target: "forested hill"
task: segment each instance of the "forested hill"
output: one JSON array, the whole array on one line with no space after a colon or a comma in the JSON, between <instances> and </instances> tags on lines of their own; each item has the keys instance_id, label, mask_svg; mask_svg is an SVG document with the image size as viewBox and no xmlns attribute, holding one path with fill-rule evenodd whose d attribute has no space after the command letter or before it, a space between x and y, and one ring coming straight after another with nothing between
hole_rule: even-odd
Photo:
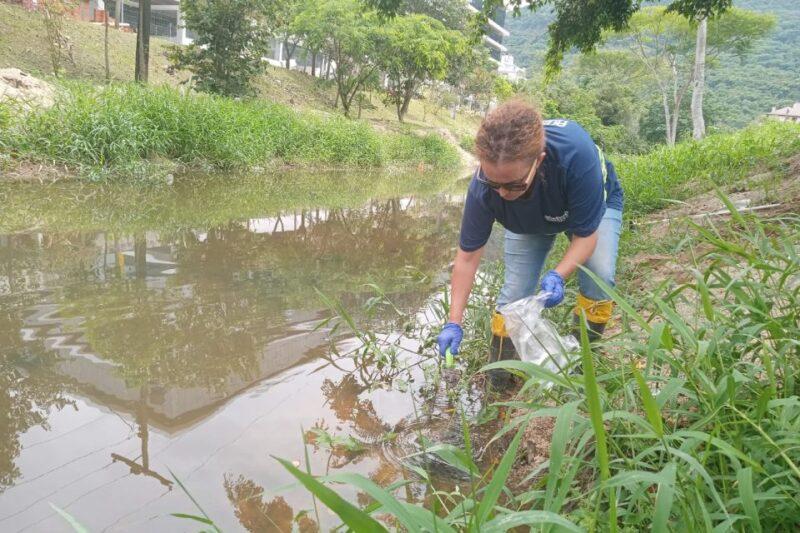
<instances>
[{"instance_id":1,"label":"forested hill","mask_svg":"<svg viewBox=\"0 0 800 533\"><path fill-rule=\"evenodd\" d=\"M776 16L776 26L772 32L756 44L751 53L742 60L731 55L722 57L720 61L708 74L709 91L707 98L707 107L714 112L713 123L719 126L740 127L769 111L772 106L786 106L800 100L800 0L734 0L734 6L760 12L771 13ZM549 12L532 13L523 9L521 17L507 17L507 26L512 35L503 41L515 57L517 63L533 72L540 68L543 55L547 45L547 26L552 18Z\"/></svg>"}]
</instances>

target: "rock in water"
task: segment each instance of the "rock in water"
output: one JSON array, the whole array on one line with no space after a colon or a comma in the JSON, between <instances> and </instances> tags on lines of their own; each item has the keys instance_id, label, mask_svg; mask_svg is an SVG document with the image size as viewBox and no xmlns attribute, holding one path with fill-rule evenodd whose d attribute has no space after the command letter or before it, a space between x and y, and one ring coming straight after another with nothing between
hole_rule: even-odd
<instances>
[{"instance_id":1,"label":"rock in water","mask_svg":"<svg viewBox=\"0 0 800 533\"><path fill-rule=\"evenodd\" d=\"M2 68L0 72L0 102L7 101L17 102L25 110L36 108L49 107L54 104L55 92L51 85L16 68Z\"/></svg>"}]
</instances>

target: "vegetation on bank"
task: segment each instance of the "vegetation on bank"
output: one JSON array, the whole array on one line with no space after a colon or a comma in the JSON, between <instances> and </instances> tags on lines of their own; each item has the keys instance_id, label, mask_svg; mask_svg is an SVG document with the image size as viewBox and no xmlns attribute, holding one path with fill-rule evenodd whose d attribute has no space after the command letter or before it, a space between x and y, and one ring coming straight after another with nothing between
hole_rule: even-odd
<instances>
[{"instance_id":1,"label":"vegetation on bank","mask_svg":"<svg viewBox=\"0 0 800 533\"><path fill-rule=\"evenodd\" d=\"M10 119L10 126L0 131L0 148L20 157L37 161L78 167L84 171L125 172L134 169L144 161L165 160L188 166L218 169L249 169L274 165L295 165L321 167L373 167L430 165L449 166L458 164L458 156L454 148L434 133L421 136L412 134L378 133L366 123L348 120L339 116L295 111L285 106L258 100L236 100L209 95L187 94L167 86L153 88L130 84L116 84L105 87L97 87L82 83L65 84L55 105L48 109L39 109Z\"/></svg>"},{"instance_id":2,"label":"vegetation on bank","mask_svg":"<svg viewBox=\"0 0 800 533\"><path fill-rule=\"evenodd\" d=\"M625 196L625 210L628 215L640 215L665 206L669 200L683 200L695 194L709 190L714 186L728 186L759 170L780 170L779 166L790 156L800 152L800 125L786 122L766 121L733 133L720 133L711 135L700 141L686 141L673 147L661 146L646 154L632 156L616 155L611 156L621 180Z\"/></svg>"},{"instance_id":3,"label":"vegetation on bank","mask_svg":"<svg viewBox=\"0 0 800 533\"><path fill-rule=\"evenodd\" d=\"M590 346L584 334L581 353L574 354L567 368L554 372L527 362L511 361L486 365L490 302L497 293L500 269L489 267L467 312L459 386L472 386L472 377L494 368L504 368L520 375L524 384L516 395L491 405L476 419L464 412L464 444L427 442L425 450L461 472L467 480L455 488L437 483L431 473L413 463L405 480L385 488L354 472L315 477L282 461L283 466L350 528L456 531L506 531L519 525L555 531L626 531L630 530L785 531L796 529L800 510L800 440L795 429L800 422L800 391L797 340L800 335L800 261L795 244L800 240L800 217L790 213L765 220L738 212L723 194L719 195L731 213L731 219L698 225L689 222L669 238L681 274L638 281L645 295L635 301L609 288L621 316L621 330L598 346ZM784 161L800 152L800 127L790 124L768 123L731 135L720 135L620 161L629 204L636 216L714 185L739 188L750 173L769 169L778 177L785 175ZM502 411L504 424L494 438L506 448L502 457L488 465L478 462L472 428L492 415ZM354 356L412 365L392 356L395 343L368 329L357 334L366 346ZM371 505L357 507L335 494L342 482L370 495ZM408 334L431 354L438 323ZM630 258L630 248L657 246L649 232L633 229L627 239L642 241L620 252ZM408 501L403 485L425 484L427 501ZM528 464L532 445L541 460ZM445 298L438 315L445 320L447 303ZM444 377L431 370L433 384Z\"/></svg>"},{"instance_id":4,"label":"vegetation on bank","mask_svg":"<svg viewBox=\"0 0 800 533\"><path fill-rule=\"evenodd\" d=\"M465 424L465 447L431 443L427 449L463 473L468 480L456 489L436 486L423 467L408 467L414 474L386 489L354 472L314 478L285 462L281 464L354 530L385 531L377 517L391 516L391 522L411 531L506 531L513 527L537 525L559 531L697 530L718 531L786 531L795 529L800 508L800 443L796 429L800 421L797 339L800 334L800 263L795 246L800 238L800 218L792 214L767 220L740 215L724 196L733 217L727 222L689 228L691 255L685 277L653 287L640 309L613 290L612 295L624 317L622 331L600 346L590 347L583 330L582 349L562 371L554 372L524 361L505 361L484 366L482 371L500 367L521 375L525 384L515 397L494 406L506 410L505 425L495 437L509 443L502 458L487 469L477 466ZM542 463L518 474L522 433L536 419L552 429ZM345 483L369 494L373 502L362 510L335 495L336 483ZM427 503L408 502L397 488L412 482L424 484L433 496ZM483 321L468 321L469 336L483 336L488 325ZM473 351L468 343L460 357L484 361L485 351ZM375 358L391 347L371 345L368 352Z\"/></svg>"}]
</instances>

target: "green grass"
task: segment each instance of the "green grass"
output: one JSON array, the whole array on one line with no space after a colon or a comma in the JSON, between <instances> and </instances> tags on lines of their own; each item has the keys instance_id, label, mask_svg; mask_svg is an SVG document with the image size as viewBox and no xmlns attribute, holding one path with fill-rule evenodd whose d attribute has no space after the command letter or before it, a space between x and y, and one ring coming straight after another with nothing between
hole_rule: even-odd
<instances>
[{"instance_id":1,"label":"green grass","mask_svg":"<svg viewBox=\"0 0 800 533\"><path fill-rule=\"evenodd\" d=\"M627 156L616 155L611 156L624 189L626 214L635 216L644 214L667 205L666 199L682 200L700 192L705 192L715 185L728 186L741 180L759 169L774 170L790 156L800 152L800 124L766 121L733 133L717 134L708 137L701 141L686 141L673 148L662 146L645 155Z\"/></svg>"},{"instance_id":2,"label":"green grass","mask_svg":"<svg viewBox=\"0 0 800 533\"><path fill-rule=\"evenodd\" d=\"M496 467L478 474L469 488L458 490L428 487L438 497L428 505L405 502L397 484L382 491L371 505L363 509L347 508L326 483L345 482L361 490L369 481L356 475L302 480L313 494L327 493L324 503L348 524L357 510L360 517L390 515L410 531L424 526L441 531L504 531L516 525L540 524L550 531L795 531L800 522L800 383L796 377L800 371L800 254L800 217L793 215L767 220L737 214L725 197L732 219L715 227L693 227L694 246L705 251L685 266L693 275L690 281L653 288L642 309L637 309L617 292L609 289L625 316L624 329L592 353L583 330L582 351L583 375L548 374L532 363L517 361L495 363L484 368L508 368L527 380L517 398L504 404L514 408L501 434L517 435ZM508 465L514 461L520 431L532 417L556 418L548 461L513 486L508 483ZM454 468L469 460L469 453L453 449ZM467 337L484 335L482 329L469 331ZM468 344L462 357L470 357ZM423 474L421 483L431 483Z\"/></svg>"},{"instance_id":3,"label":"green grass","mask_svg":"<svg viewBox=\"0 0 800 533\"><path fill-rule=\"evenodd\" d=\"M21 116L0 133L0 144L17 156L35 160L78 167L85 171L128 172L143 161L166 160L186 165L222 169L243 169L279 165L303 165L316 167L371 167L431 165L448 166L457 164L457 153L447 142L434 134L424 135L379 133L363 122L349 120L339 116L295 111L285 106L258 100L240 101L207 95L187 94L168 86L144 87L130 83L99 87L73 82L65 85L57 104L51 108Z\"/></svg>"}]
</instances>

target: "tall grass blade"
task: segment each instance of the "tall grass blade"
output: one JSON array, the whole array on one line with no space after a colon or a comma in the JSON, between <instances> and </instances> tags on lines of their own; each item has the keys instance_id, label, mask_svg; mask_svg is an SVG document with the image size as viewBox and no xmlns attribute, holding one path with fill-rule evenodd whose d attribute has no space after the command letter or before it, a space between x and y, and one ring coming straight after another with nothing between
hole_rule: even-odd
<instances>
[{"instance_id":1,"label":"tall grass blade","mask_svg":"<svg viewBox=\"0 0 800 533\"><path fill-rule=\"evenodd\" d=\"M349 527L355 531L368 533L379 532L386 532L385 528L368 514L359 509L342 498L334 491L324 485L312 476L301 471L288 461L275 457L277 461L310 491L314 494Z\"/></svg>"},{"instance_id":2,"label":"tall grass blade","mask_svg":"<svg viewBox=\"0 0 800 533\"><path fill-rule=\"evenodd\" d=\"M363 491L381 505L384 510L394 516L404 528L410 531L419 531L424 530L433 531L437 530L448 532L455 531L443 521L430 512L423 511L424 520L419 520L420 516L412 511L414 506L406 506L393 495L376 484L371 480L355 473L339 473L320 478L324 481L347 483Z\"/></svg>"},{"instance_id":3,"label":"tall grass blade","mask_svg":"<svg viewBox=\"0 0 800 533\"><path fill-rule=\"evenodd\" d=\"M569 381L558 374L540 365L528 361L512 360L503 360L485 365L481 368L482 373L494 369L515 370L524 374L531 378L535 377L544 382L549 382L564 387L570 388Z\"/></svg>"},{"instance_id":4,"label":"tall grass blade","mask_svg":"<svg viewBox=\"0 0 800 533\"><path fill-rule=\"evenodd\" d=\"M493 474L491 480L484 490L482 496L480 503L475 513L475 524L479 529L489 519L501 493L502 492L511 469L516 458L516 453L527 423L523 423L520 427ZM525 422L531 418L527 417Z\"/></svg>"},{"instance_id":5,"label":"tall grass blade","mask_svg":"<svg viewBox=\"0 0 800 533\"><path fill-rule=\"evenodd\" d=\"M754 531L758 533L762 531L754 496L752 474L752 468L745 468L737 471L737 481L743 509L749 520Z\"/></svg>"},{"instance_id":6,"label":"tall grass blade","mask_svg":"<svg viewBox=\"0 0 800 533\"><path fill-rule=\"evenodd\" d=\"M482 533L499 533L508 531L521 526L546 525L551 525L558 526L561 531L568 531L578 533L585 531L572 522L554 513L546 511L521 511L505 514L497 517L486 523L479 531Z\"/></svg>"},{"instance_id":7,"label":"tall grass blade","mask_svg":"<svg viewBox=\"0 0 800 533\"><path fill-rule=\"evenodd\" d=\"M196 500L176 475L169 469L170 474L182 490L192 502L197 509L202 513L203 517L207 522L203 522L213 527L214 531L221 533L221 531ZM192 515L187 515L186 518L197 520L200 518Z\"/></svg>"},{"instance_id":8,"label":"tall grass blade","mask_svg":"<svg viewBox=\"0 0 800 533\"><path fill-rule=\"evenodd\" d=\"M663 422L660 410L643 376L634 363L630 367L637 382L642 400L645 413L649 422L652 427L654 432L659 439L662 439L664 435Z\"/></svg>"},{"instance_id":9,"label":"tall grass blade","mask_svg":"<svg viewBox=\"0 0 800 533\"><path fill-rule=\"evenodd\" d=\"M677 465L672 461L660 472L665 479L659 484L656 496L655 509L652 525L652 529L653 533L665 533L669 532L668 523L674 499L675 491L675 485Z\"/></svg>"},{"instance_id":10,"label":"tall grass blade","mask_svg":"<svg viewBox=\"0 0 800 533\"><path fill-rule=\"evenodd\" d=\"M551 443L549 461L545 501L544 507L546 511L558 512L561 506L561 502L555 500L556 490L559 482L562 478L561 473L573 418L576 414L578 405L581 401L577 400L566 404L559 410L554 429Z\"/></svg>"},{"instance_id":11,"label":"tall grass blade","mask_svg":"<svg viewBox=\"0 0 800 533\"><path fill-rule=\"evenodd\" d=\"M50 507L60 515L70 526L77 533L89 533L87 529L81 524L70 514L56 505L49 503Z\"/></svg>"},{"instance_id":12,"label":"tall grass blade","mask_svg":"<svg viewBox=\"0 0 800 533\"><path fill-rule=\"evenodd\" d=\"M589 343L585 313L581 312L580 322L581 352L585 384L586 399L596 440L596 455L600 470L601 486L610 478L610 464L605 427L603 423L603 413L600 401L599 389L597 381L592 353ZM615 489L611 488L608 495L609 503L609 527L612 532L617 530Z\"/></svg>"},{"instance_id":13,"label":"tall grass blade","mask_svg":"<svg viewBox=\"0 0 800 533\"><path fill-rule=\"evenodd\" d=\"M709 321L713 322L715 318L714 308L712 304L708 287L702 275L698 271L693 271L696 281L696 287L699 294L703 310L706 317Z\"/></svg>"}]
</instances>

